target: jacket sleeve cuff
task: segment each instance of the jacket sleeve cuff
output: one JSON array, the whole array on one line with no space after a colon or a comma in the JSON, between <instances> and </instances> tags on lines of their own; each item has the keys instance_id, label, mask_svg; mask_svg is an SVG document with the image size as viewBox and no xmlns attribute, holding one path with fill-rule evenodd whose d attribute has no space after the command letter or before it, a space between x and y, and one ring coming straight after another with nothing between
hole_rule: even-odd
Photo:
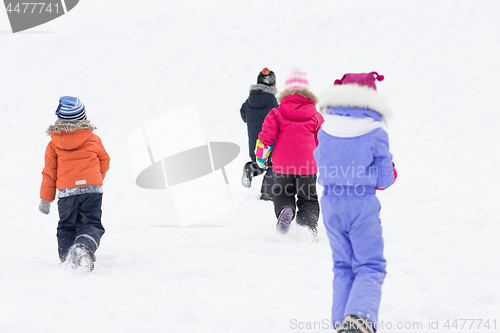
<instances>
[{"instance_id":1,"label":"jacket sleeve cuff","mask_svg":"<svg viewBox=\"0 0 500 333\"><path fill-rule=\"evenodd\" d=\"M384 188L381 188L377 187L374 189L379 190L384 190L389 187L393 185L394 184L396 180L398 175L394 164L393 162L392 170L393 168L394 179L392 183L388 186Z\"/></svg>"}]
</instances>

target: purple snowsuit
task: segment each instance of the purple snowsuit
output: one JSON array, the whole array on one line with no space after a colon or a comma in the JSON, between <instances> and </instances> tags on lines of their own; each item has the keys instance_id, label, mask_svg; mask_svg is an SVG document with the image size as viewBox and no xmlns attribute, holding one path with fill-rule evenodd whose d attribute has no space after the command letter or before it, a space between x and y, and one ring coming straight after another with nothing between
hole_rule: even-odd
<instances>
[{"instance_id":1,"label":"purple snowsuit","mask_svg":"<svg viewBox=\"0 0 500 333\"><path fill-rule=\"evenodd\" d=\"M325 122L318 134L319 143L314 153L319 171L318 182L325 187L321 203L321 207L327 234L329 238L334 265L332 320L334 324L342 324L343 318L348 315L356 315L367 319L376 327L381 296L381 287L386 274L386 261L383 255L383 246L382 229L379 217L380 204L375 195L375 188L384 189L391 185L395 178L387 134L382 127L383 114L389 109L379 107L377 103L360 103L356 100L340 106L334 104L335 99L329 98L331 91L327 90L320 99L319 106L325 113ZM352 86L355 92L360 87Z\"/></svg>"}]
</instances>

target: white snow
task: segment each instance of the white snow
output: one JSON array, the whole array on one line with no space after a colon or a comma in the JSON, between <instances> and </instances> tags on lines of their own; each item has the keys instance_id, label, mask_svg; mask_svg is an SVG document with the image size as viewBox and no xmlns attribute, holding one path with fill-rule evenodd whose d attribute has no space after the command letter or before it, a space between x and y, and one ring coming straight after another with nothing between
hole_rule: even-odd
<instances>
[{"instance_id":1,"label":"white snow","mask_svg":"<svg viewBox=\"0 0 500 333\"><path fill-rule=\"evenodd\" d=\"M61 18L22 33L11 34L6 13L0 9L0 225L0 332L10 332L334 332L324 327L330 317L332 265L328 240L321 222L318 244L308 245L293 226L288 236L276 235L272 203L258 201L261 178L256 178L247 199L233 210L205 222L180 228L169 193L159 190L145 190L135 186L127 145L128 134L141 124L168 111L196 104L207 141L237 142L246 155L246 128L238 111L263 66L274 70L281 91L289 68L296 66L307 72L313 92L318 96L346 72L376 71L386 77L377 88L390 101L394 116L389 126L390 143L399 175L396 185L380 194L388 268L379 316L386 326L378 332L492 332L500 330L499 190L500 114L498 105L500 44L499 2L493 0L347 1L221 1L109 1L85 0ZM47 125L54 122L58 97L73 94L82 100L111 158L111 168L105 181L103 211L104 234L93 273L81 274L59 266L56 242L57 206L54 202L50 216L37 211ZM190 131L189 123L179 125Z\"/></svg>"}]
</instances>

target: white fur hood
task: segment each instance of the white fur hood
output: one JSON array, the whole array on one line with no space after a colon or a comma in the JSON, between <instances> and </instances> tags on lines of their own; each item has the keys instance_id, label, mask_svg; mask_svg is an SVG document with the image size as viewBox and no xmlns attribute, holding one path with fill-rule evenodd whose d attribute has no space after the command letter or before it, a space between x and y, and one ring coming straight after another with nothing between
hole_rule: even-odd
<instances>
[{"instance_id":1,"label":"white fur hood","mask_svg":"<svg viewBox=\"0 0 500 333\"><path fill-rule=\"evenodd\" d=\"M384 122L391 118L391 111L384 97L380 95L374 90L368 87L361 86L354 84L350 84L346 85L335 85L329 88L322 93L319 99L318 106L320 112L324 114L327 108L332 107L349 107L373 110L381 115Z\"/></svg>"}]
</instances>

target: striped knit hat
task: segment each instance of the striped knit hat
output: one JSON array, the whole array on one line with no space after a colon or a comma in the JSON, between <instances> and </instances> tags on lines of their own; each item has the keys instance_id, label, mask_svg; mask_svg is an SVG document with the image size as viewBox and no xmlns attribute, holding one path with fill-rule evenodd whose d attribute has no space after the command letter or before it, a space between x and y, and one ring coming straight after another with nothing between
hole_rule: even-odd
<instances>
[{"instance_id":1,"label":"striped knit hat","mask_svg":"<svg viewBox=\"0 0 500 333\"><path fill-rule=\"evenodd\" d=\"M84 105L78 98L69 96L64 96L59 99L59 104L55 114L57 115L59 119L68 120L86 120L87 118Z\"/></svg>"},{"instance_id":2,"label":"striped knit hat","mask_svg":"<svg viewBox=\"0 0 500 333\"><path fill-rule=\"evenodd\" d=\"M304 72L296 71L288 76L285 82L285 90L296 89L305 89L310 92L310 88L306 73Z\"/></svg>"}]
</instances>

